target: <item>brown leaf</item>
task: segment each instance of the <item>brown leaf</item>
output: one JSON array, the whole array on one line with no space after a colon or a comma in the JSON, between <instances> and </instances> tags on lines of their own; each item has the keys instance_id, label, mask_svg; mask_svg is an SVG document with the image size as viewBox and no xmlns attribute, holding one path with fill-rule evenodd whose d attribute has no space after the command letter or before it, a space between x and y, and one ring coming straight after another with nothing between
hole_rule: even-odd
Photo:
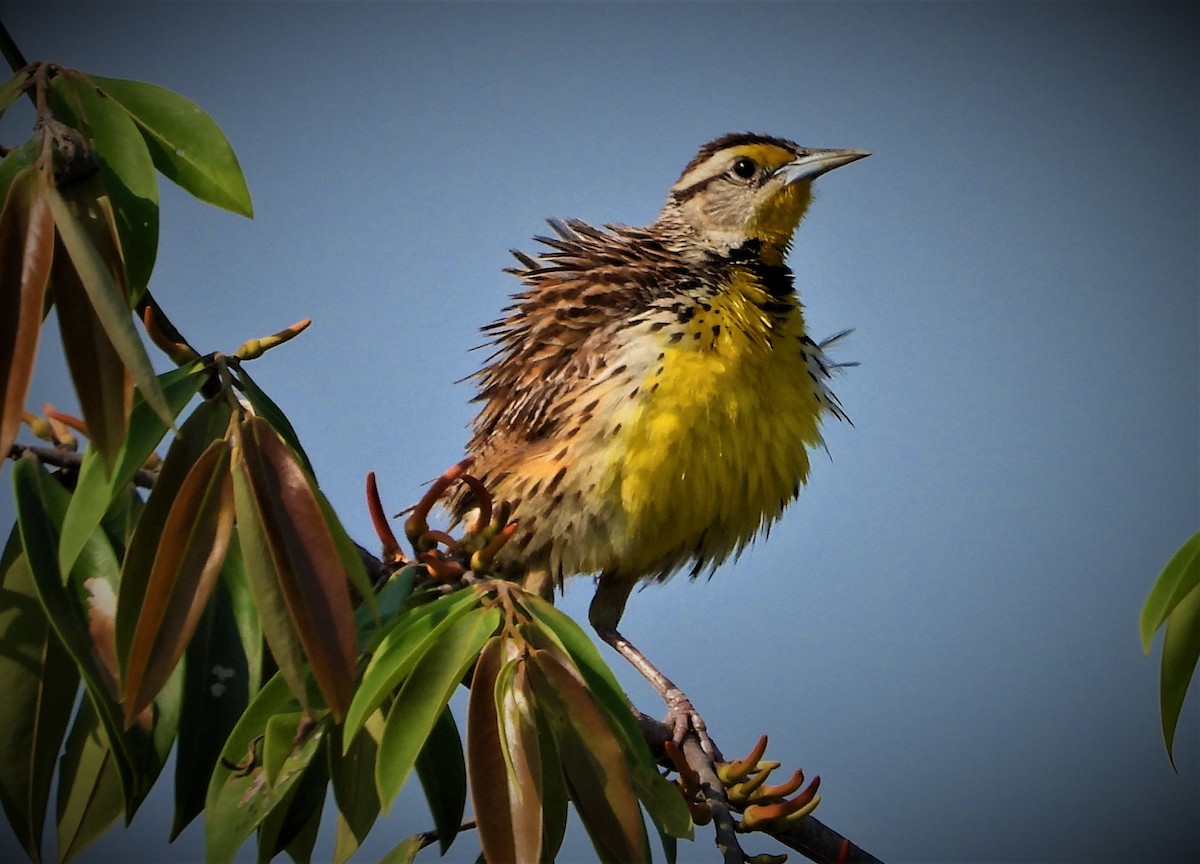
<instances>
[{"instance_id":1,"label":"brown leaf","mask_svg":"<svg viewBox=\"0 0 1200 864\"><path fill-rule=\"evenodd\" d=\"M214 441L192 467L179 490L164 525L126 663L123 683L126 724L153 700L175 668L197 626L223 562L233 528L234 515L233 486L230 471L231 444L225 438Z\"/></svg>"},{"instance_id":2,"label":"brown leaf","mask_svg":"<svg viewBox=\"0 0 1200 864\"><path fill-rule=\"evenodd\" d=\"M622 862L643 861L648 858L643 822L630 773L620 746L597 704L576 670L555 651L538 649L532 652L529 673L532 690L541 710L549 714L549 725L557 743L563 775L571 798L597 852L604 861Z\"/></svg>"},{"instance_id":3,"label":"brown leaf","mask_svg":"<svg viewBox=\"0 0 1200 864\"><path fill-rule=\"evenodd\" d=\"M256 519L269 552L276 579L317 684L338 723L344 716L352 695L356 660L355 628L346 571L310 480L294 453L266 421L251 414L239 423L242 469L252 495Z\"/></svg>"},{"instance_id":4,"label":"brown leaf","mask_svg":"<svg viewBox=\"0 0 1200 864\"><path fill-rule=\"evenodd\" d=\"M0 459L5 458L18 432L24 404L32 374L41 327L44 298L53 256L54 238L52 215L44 198L36 193L37 181L31 170L27 169L13 179L0 214Z\"/></svg>"},{"instance_id":5,"label":"brown leaf","mask_svg":"<svg viewBox=\"0 0 1200 864\"><path fill-rule=\"evenodd\" d=\"M531 712L532 693L527 678L525 656L518 656L518 647L510 640L497 636L486 644L477 663L468 704L468 762L471 796L484 857L491 864L501 864L539 861L542 854L542 770L536 722Z\"/></svg>"},{"instance_id":6,"label":"brown leaf","mask_svg":"<svg viewBox=\"0 0 1200 864\"><path fill-rule=\"evenodd\" d=\"M132 402L133 380L119 352L106 331L81 280L82 276L59 240L55 254L51 277L65 355L89 432L89 436L111 471L126 435ZM79 186L91 186L92 180L67 187L71 192L70 207L103 261L121 297L126 296L125 271L107 198L89 198Z\"/></svg>"}]
</instances>

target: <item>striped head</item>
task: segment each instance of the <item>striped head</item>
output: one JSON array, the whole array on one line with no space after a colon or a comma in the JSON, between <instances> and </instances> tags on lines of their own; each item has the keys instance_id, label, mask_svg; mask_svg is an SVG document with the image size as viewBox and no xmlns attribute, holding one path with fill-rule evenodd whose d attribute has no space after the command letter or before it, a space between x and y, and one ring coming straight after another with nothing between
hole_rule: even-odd
<instances>
[{"instance_id":1,"label":"striped head","mask_svg":"<svg viewBox=\"0 0 1200 864\"><path fill-rule=\"evenodd\" d=\"M747 133L732 133L705 144L691 161L671 189L666 205L655 224L672 233L685 235L688 245L698 245L707 252L725 257L740 250L758 253L766 264L781 264L797 227L811 202L811 182L823 173L870 155L861 150L804 148L788 140Z\"/></svg>"}]
</instances>

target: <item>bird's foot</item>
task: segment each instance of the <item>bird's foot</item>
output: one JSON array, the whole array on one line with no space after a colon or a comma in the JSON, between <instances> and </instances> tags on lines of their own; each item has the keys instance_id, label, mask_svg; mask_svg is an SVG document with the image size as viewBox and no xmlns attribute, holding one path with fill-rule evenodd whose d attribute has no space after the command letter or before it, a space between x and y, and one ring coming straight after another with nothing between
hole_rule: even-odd
<instances>
[{"instance_id":1,"label":"bird's foot","mask_svg":"<svg viewBox=\"0 0 1200 864\"><path fill-rule=\"evenodd\" d=\"M665 722L672 730L672 740L677 747L682 747L684 739L693 734L699 742L703 751L709 758L713 758L716 751L707 731L705 722L684 693L677 688L672 688L663 695L669 709Z\"/></svg>"}]
</instances>

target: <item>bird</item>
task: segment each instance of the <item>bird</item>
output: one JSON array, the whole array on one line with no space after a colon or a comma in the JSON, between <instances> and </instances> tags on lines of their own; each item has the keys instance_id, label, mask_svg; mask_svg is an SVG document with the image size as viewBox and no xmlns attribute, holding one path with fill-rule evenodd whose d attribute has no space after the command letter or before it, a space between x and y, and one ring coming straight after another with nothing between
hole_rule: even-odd
<instances>
[{"instance_id":1,"label":"bird","mask_svg":"<svg viewBox=\"0 0 1200 864\"><path fill-rule=\"evenodd\" d=\"M825 418L847 419L828 382L838 366L825 351L848 331L818 343L809 336L787 258L795 231L812 201L815 178L870 155L862 150L806 148L786 139L740 131L704 143L671 187L658 218L644 227L549 219L553 235L534 237L543 249L535 255L512 249L519 266L507 268L522 284L498 320L482 328L492 353L473 376L479 408L467 447L473 473L495 499L510 504L517 529L494 563L495 571L550 599L569 576L594 574L598 582L587 616L598 636L628 660L662 696L676 744L693 731L709 753L713 750L702 720L685 694L617 629L632 589L687 568L692 578L713 570L769 528L799 494L809 475L809 451L822 445L820 426ZM462 487L450 500L451 514L462 521L477 504L471 488Z\"/></svg>"}]
</instances>

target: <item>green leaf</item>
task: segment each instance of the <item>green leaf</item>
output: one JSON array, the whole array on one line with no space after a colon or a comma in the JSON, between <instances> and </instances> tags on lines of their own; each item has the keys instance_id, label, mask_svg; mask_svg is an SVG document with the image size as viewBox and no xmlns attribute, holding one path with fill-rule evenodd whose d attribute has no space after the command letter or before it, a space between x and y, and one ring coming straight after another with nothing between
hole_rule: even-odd
<instances>
[{"instance_id":1,"label":"green leaf","mask_svg":"<svg viewBox=\"0 0 1200 864\"><path fill-rule=\"evenodd\" d=\"M333 855L334 864L344 864L359 847L375 823L381 807L374 785L374 766L384 722L383 711L376 711L365 723L362 733L356 736L347 748L343 743L343 727L334 727L328 751L333 789L337 808L337 832Z\"/></svg>"},{"instance_id":2,"label":"green leaf","mask_svg":"<svg viewBox=\"0 0 1200 864\"><path fill-rule=\"evenodd\" d=\"M246 657L240 640L231 595L225 579L215 585L211 599L187 648L175 772L175 808L170 840L174 840L204 808L206 784L201 784L200 779L210 777L225 742L249 702L251 684Z\"/></svg>"},{"instance_id":3,"label":"green leaf","mask_svg":"<svg viewBox=\"0 0 1200 864\"><path fill-rule=\"evenodd\" d=\"M205 831L208 862L232 861L239 848L278 803L284 800L315 756L327 731L324 723L310 727L283 761L274 784L267 783L262 758L262 744L269 720L277 714L295 711L297 704L282 676L276 674L261 690L244 713L228 739L210 780L205 811Z\"/></svg>"},{"instance_id":4,"label":"green leaf","mask_svg":"<svg viewBox=\"0 0 1200 864\"><path fill-rule=\"evenodd\" d=\"M0 726L0 800L18 841L31 859L39 860L45 813L55 761L74 705L79 683L79 673L50 627L38 599L33 578L22 550L15 525L0 560L0 629L4 647L0 655Z\"/></svg>"},{"instance_id":5,"label":"green leaf","mask_svg":"<svg viewBox=\"0 0 1200 864\"><path fill-rule=\"evenodd\" d=\"M376 602L374 610L365 604L355 610L355 625L358 636L358 649L360 654L373 653L383 635L398 618L412 593L418 566L408 565L392 576L375 597Z\"/></svg>"},{"instance_id":6,"label":"green leaf","mask_svg":"<svg viewBox=\"0 0 1200 864\"><path fill-rule=\"evenodd\" d=\"M264 673L264 649L262 627L254 600L242 555L240 542L231 541L222 570L222 581L229 593L235 622L245 656L248 678L248 693L252 697L259 691L265 674L272 674L273 670ZM238 534L235 526L235 539Z\"/></svg>"},{"instance_id":7,"label":"green leaf","mask_svg":"<svg viewBox=\"0 0 1200 864\"><path fill-rule=\"evenodd\" d=\"M345 745L349 744L367 718L379 708L383 702L409 674L418 660L458 619L469 611L479 608L480 595L472 590L462 590L410 611L399 617L382 638L363 676L349 708L345 722Z\"/></svg>"},{"instance_id":8,"label":"green leaf","mask_svg":"<svg viewBox=\"0 0 1200 864\"><path fill-rule=\"evenodd\" d=\"M214 441L192 467L178 491L159 539L159 546L140 607L129 650L122 667L126 723L154 699L180 660L204 611L221 568L233 528L234 506L230 468L231 444L225 439Z\"/></svg>"},{"instance_id":9,"label":"green leaf","mask_svg":"<svg viewBox=\"0 0 1200 864\"><path fill-rule=\"evenodd\" d=\"M361 607L374 614L378 614L378 606L374 587L368 577L358 546L349 536L324 494L314 485L314 493L324 519L351 587L361 599ZM355 627L357 633L357 616L355 616Z\"/></svg>"},{"instance_id":10,"label":"green leaf","mask_svg":"<svg viewBox=\"0 0 1200 864\"><path fill-rule=\"evenodd\" d=\"M28 169L33 169L40 153L41 143L40 138L34 138L17 147L10 150L0 162L0 202L8 196L12 184L17 176Z\"/></svg>"},{"instance_id":11,"label":"green leaf","mask_svg":"<svg viewBox=\"0 0 1200 864\"><path fill-rule=\"evenodd\" d=\"M1164 739L1170 760L1174 768L1173 747L1176 729L1181 710L1200 655L1200 585L1196 585L1176 604L1167 619L1160 673L1160 708Z\"/></svg>"},{"instance_id":12,"label":"green leaf","mask_svg":"<svg viewBox=\"0 0 1200 864\"><path fill-rule=\"evenodd\" d=\"M543 712L535 711L534 716L537 726L540 762L543 767L542 776L542 802L543 816L542 863L551 864L557 860L559 850L565 837L568 820L568 792L563 774L560 768L557 747L550 726L550 722Z\"/></svg>"},{"instance_id":13,"label":"green leaf","mask_svg":"<svg viewBox=\"0 0 1200 864\"><path fill-rule=\"evenodd\" d=\"M481 608L471 611L445 630L419 659L404 683L388 714L376 764L376 783L385 810L404 784L434 725L466 672L475 661L483 644L501 622L501 612L497 607Z\"/></svg>"},{"instance_id":14,"label":"green leaf","mask_svg":"<svg viewBox=\"0 0 1200 864\"><path fill-rule=\"evenodd\" d=\"M489 640L480 654L473 677L468 705L468 742L472 801L484 857L490 861L538 861L542 859L542 776L541 753L536 733L536 721L529 712L529 693L524 672L525 658L515 656L520 649L512 640L498 636ZM518 665L520 669L520 688L512 686L518 679ZM518 699L525 702L525 711L521 712Z\"/></svg>"},{"instance_id":15,"label":"green leaf","mask_svg":"<svg viewBox=\"0 0 1200 864\"><path fill-rule=\"evenodd\" d=\"M275 564L258 513L258 507L245 472L235 469L233 473L237 525L238 551L248 589L247 595L254 605L251 613L270 649L270 656L278 668L279 674L305 710L310 709L304 652L275 573Z\"/></svg>"},{"instance_id":16,"label":"green leaf","mask_svg":"<svg viewBox=\"0 0 1200 864\"><path fill-rule=\"evenodd\" d=\"M1200 582L1200 532L1196 532L1179 548L1161 572L1145 602L1139 618L1139 629L1144 653L1149 653L1154 632L1164 622L1174 609Z\"/></svg>"},{"instance_id":17,"label":"green leaf","mask_svg":"<svg viewBox=\"0 0 1200 864\"><path fill-rule=\"evenodd\" d=\"M86 230L57 189L49 188L45 192L60 237L104 330L149 406L170 426L173 418L144 347L133 325L127 299L117 283Z\"/></svg>"},{"instance_id":18,"label":"green leaf","mask_svg":"<svg viewBox=\"0 0 1200 864\"><path fill-rule=\"evenodd\" d=\"M287 796L274 807L259 827L258 850L258 861L265 864L285 850L296 864L309 864L316 839L329 780L324 752L328 747L323 743Z\"/></svg>"},{"instance_id":19,"label":"green leaf","mask_svg":"<svg viewBox=\"0 0 1200 864\"><path fill-rule=\"evenodd\" d=\"M32 76L32 72L22 69L0 86L0 117L2 117L5 111L22 95L24 87Z\"/></svg>"},{"instance_id":20,"label":"green leaf","mask_svg":"<svg viewBox=\"0 0 1200 864\"><path fill-rule=\"evenodd\" d=\"M380 864L413 864L417 855L423 847L423 835L414 835L406 838L394 847L380 860Z\"/></svg>"},{"instance_id":21,"label":"green leaf","mask_svg":"<svg viewBox=\"0 0 1200 864\"><path fill-rule=\"evenodd\" d=\"M548 638L567 652L617 736L629 767L638 796L661 831L675 837L692 839L694 828L686 804L673 785L661 776L629 708L629 701L589 637L574 621L547 602L533 595L525 595L522 600L540 626L527 628L525 632L533 645L549 648Z\"/></svg>"},{"instance_id":22,"label":"green leaf","mask_svg":"<svg viewBox=\"0 0 1200 864\"><path fill-rule=\"evenodd\" d=\"M3 205L0 211L0 458L6 457L19 429L25 400L32 377L40 334L45 296L53 260L54 234L51 214L45 197L37 193L38 181L32 169L27 169L14 179L3 198Z\"/></svg>"},{"instance_id":23,"label":"green leaf","mask_svg":"<svg viewBox=\"0 0 1200 864\"><path fill-rule=\"evenodd\" d=\"M159 216L157 177L149 151L136 125L119 105L106 97L86 75L75 70L64 69L51 80L50 105L58 119L77 129L90 139L100 159L99 180L111 199L120 246L127 273L130 304L135 304L144 291L154 266L158 242Z\"/></svg>"},{"instance_id":24,"label":"green leaf","mask_svg":"<svg viewBox=\"0 0 1200 864\"><path fill-rule=\"evenodd\" d=\"M459 833L464 813L467 793L467 778L461 738L452 714L447 707L439 716L417 758L415 767L433 818L441 852L443 856Z\"/></svg>"},{"instance_id":25,"label":"green leaf","mask_svg":"<svg viewBox=\"0 0 1200 864\"><path fill-rule=\"evenodd\" d=\"M124 732L121 710L115 699L115 681L97 655L95 643L88 630L87 617L77 597L66 587L57 563L57 525L66 509L66 492L46 476L35 460L27 455L16 462L13 474L20 534L40 601L55 632L80 672L89 696L103 723L121 775L127 818L132 816L148 791L160 766L150 737L138 726ZM54 521L48 511L53 507Z\"/></svg>"},{"instance_id":26,"label":"green leaf","mask_svg":"<svg viewBox=\"0 0 1200 864\"><path fill-rule=\"evenodd\" d=\"M72 567L82 545L100 523L115 495L129 484L161 441L168 427L148 406L140 393L135 393L130 418L129 431L117 454L116 469L109 475L95 448L90 445L85 454L74 493L64 521L59 552L60 568L66 571ZM199 390L205 379L199 363L172 370L158 377L173 418L178 415Z\"/></svg>"},{"instance_id":27,"label":"green leaf","mask_svg":"<svg viewBox=\"0 0 1200 864\"><path fill-rule=\"evenodd\" d=\"M560 763L570 796L601 860L615 862L649 861L649 852L637 798L622 750L603 714L584 685L555 654L548 650L536 649L532 654L529 673L538 711L545 714L557 746Z\"/></svg>"},{"instance_id":28,"label":"green leaf","mask_svg":"<svg viewBox=\"0 0 1200 864\"><path fill-rule=\"evenodd\" d=\"M108 830L122 814L124 804L120 773L100 719L90 701L84 699L71 731L62 757L57 799L58 823L58 861L63 862L72 860Z\"/></svg>"},{"instance_id":29,"label":"green leaf","mask_svg":"<svg viewBox=\"0 0 1200 864\"><path fill-rule=\"evenodd\" d=\"M124 670L132 646L140 612L159 550L161 537L178 495L193 467L213 442L225 435L230 423L231 409L226 400L216 399L200 403L184 423L169 449L149 498L132 537L123 564L117 618L117 655Z\"/></svg>"},{"instance_id":30,"label":"green leaf","mask_svg":"<svg viewBox=\"0 0 1200 864\"><path fill-rule=\"evenodd\" d=\"M315 478L316 474L294 428L286 416L278 406L250 377L243 365L239 361L234 368L235 382L242 391L254 410L255 414L264 419L283 439L298 456L309 475Z\"/></svg>"},{"instance_id":31,"label":"green leaf","mask_svg":"<svg viewBox=\"0 0 1200 864\"><path fill-rule=\"evenodd\" d=\"M90 80L125 110L139 126L159 171L200 200L248 217L252 215L252 205L244 177L232 148L217 124L193 102L173 92L157 86L133 81L90 76Z\"/></svg>"}]
</instances>

